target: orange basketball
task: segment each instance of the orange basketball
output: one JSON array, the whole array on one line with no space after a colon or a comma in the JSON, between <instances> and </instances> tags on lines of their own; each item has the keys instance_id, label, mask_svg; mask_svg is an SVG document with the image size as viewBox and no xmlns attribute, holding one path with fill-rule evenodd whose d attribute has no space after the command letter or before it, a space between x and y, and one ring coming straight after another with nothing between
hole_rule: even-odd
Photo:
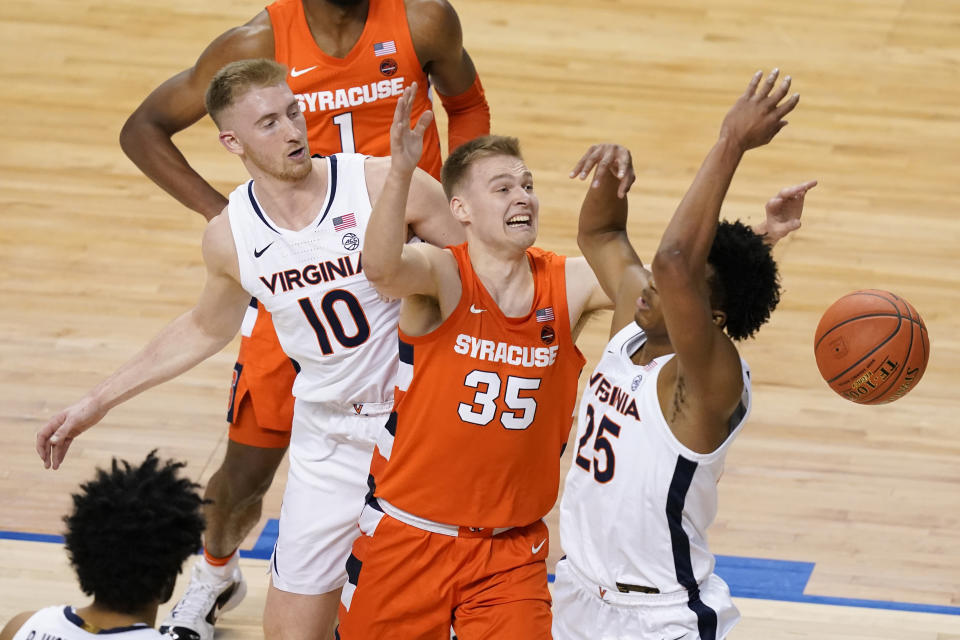
<instances>
[{"instance_id":1,"label":"orange basketball","mask_svg":"<svg viewBox=\"0 0 960 640\"><path fill-rule=\"evenodd\" d=\"M915 387L923 375L928 361L930 345L926 327L921 317L911 304L894 294L883 290L867 289L852 292L840 298L825 311L817 327L814 348L817 365L822 377L835 392L851 401L862 404L883 404L899 399Z\"/></svg>"}]
</instances>

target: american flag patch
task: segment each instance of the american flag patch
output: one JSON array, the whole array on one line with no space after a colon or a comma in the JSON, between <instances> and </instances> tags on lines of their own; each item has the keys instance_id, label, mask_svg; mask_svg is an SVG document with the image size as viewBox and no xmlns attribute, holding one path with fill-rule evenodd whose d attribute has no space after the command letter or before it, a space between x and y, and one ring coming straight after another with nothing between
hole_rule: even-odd
<instances>
[{"instance_id":1,"label":"american flag patch","mask_svg":"<svg viewBox=\"0 0 960 640\"><path fill-rule=\"evenodd\" d=\"M356 226L355 213L351 213L333 218L334 231L341 231L345 229L351 228Z\"/></svg>"},{"instance_id":2,"label":"american flag patch","mask_svg":"<svg viewBox=\"0 0 960 640\"><path fill-rule=\"evenodd\" d=\"M395 41L391 40L390 41L380 42L373 45L375 56L379 57L385 55L396 54L397 52Z\"/></svg>"},{"instance_id":3,"label":"american flag patch","mask_svg":"<svg viewBox=\"0 0 960 640\"><path fill-rule=\"evenodd\" d=\"M537 322L542 322L555 321L554 312L551 306L546 308L537 309L535 313Z\"/></svg>"}]
</instances>

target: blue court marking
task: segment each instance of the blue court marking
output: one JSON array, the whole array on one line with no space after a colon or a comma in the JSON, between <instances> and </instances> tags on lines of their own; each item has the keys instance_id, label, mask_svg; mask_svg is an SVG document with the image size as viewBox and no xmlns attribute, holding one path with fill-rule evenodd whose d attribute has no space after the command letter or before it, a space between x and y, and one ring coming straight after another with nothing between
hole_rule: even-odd
<instances>
[{"instance_id":1,"label":"blue court marking","mask_svg":"<svg viewBox=\"0 0 960 640\"><path fill-rule=\"evenodd\" d=\"M814 563L783 560L717 555L715 572L727 582L734 597L804 603L960 616L960 606L950 606L813 595L804 593L814 567ZM241 558L269 560L279 531L279 520L269 519L251 550L240 550ZM0 539L53 543L63 544L63 537L58 535L0 531ZM550 573L547 579L552 583L556 577Z\"/></svg>"},{"instance_id":2,"label":"blue court marking","mask_svg":"<svg viewBox=\"0 0 960 640\"><path fill-rule=\"evenodd\" d=\"M267 560L271 558L273 549L278 536L279 528L279 519L269 519L265 525L253 547L249 550L240 550L240 554L241 558L245 558Z\"/></svg>"},{"instance_id":3,"label":"blue court marking","mask_svg":"<svg viewBox=\"0 0 960 640\"><path fill-rule=\"evenodd\" d=\"M0 531L0 539L16 540L38 542L57 543L62 544L64 540L63 536L51 534L42 534L21 532L9 531Z\"/></svg>"}]
</instances>

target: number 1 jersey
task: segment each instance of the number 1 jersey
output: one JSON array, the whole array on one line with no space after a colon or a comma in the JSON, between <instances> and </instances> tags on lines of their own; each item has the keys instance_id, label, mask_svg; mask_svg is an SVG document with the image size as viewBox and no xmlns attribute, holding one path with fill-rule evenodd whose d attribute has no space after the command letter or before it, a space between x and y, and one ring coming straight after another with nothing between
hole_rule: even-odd
<instances>
[{"instance_id":1,"label":"number 1 jersey","mask_svg":"<svg viewBox=\"0 0 960 640\"><path fill-rule=\"evenodd\" d=\"M387 402L392 398L397 366L396 331L400 302L384 302L363 274L361 256L364 234L372 208L366 186L363 154L335 154L319 161L327 163L328 183L326 197L315 219L299 232L277 226L257 200L255 184L252 180L234 190L229 199L228 214L238 256L242 287L263 304L272 317L282 349L300 368L293 387L294 396L305 401L350 403Z\"/></svg>"},{"instance_id":2,"label":"number 1 jersey","mask_svg":"<svg viewBox=\"0 0 960 640\"><path fill-rule=\"evenodd\" d=\"M560 456L571 426L579 373L586 361L573 342L566 302L565 257L534 248L526 250L534 278L534 300L526 316L505 317L472 269L466 244L450 247L458 263L462 285L461 299L452 314L436 330L417 338L400 332L400 359L393 413L378 439L371 469L375 496L410 514L445 524L474 527L526 526L545 516L555 502L559 486Z\"/></svg>"}]
</instances>

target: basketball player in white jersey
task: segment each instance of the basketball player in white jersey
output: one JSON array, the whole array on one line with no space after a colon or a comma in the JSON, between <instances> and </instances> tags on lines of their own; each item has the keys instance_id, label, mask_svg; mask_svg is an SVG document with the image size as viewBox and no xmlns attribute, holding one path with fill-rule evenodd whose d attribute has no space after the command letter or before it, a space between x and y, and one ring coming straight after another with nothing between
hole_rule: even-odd
<instances>
[{"instance_id":1,"label":"basketball player in white jersey","mask_svg":"<svg viewBox=\"0 0 960 640\"><path fill-rule=\"evenodd\" d=\"M605 291L616 301L610 340L582 396L573 461L566 480L560 515L561 542L567 555L556 566L553 636L558 639L714 640L724 638L739 618L726 584L713 573L714 558L707 546L706 531L717 511L717 488L727 449L744 424L751 405L750 371L732 342L752 336L767 319L779 300L778 270L770 252L770 241L741 223L718 222L721 202L744 151L768 143L786 123L782 118L796 107L798 95L786 99L790 77L774 88L779 74L775 69L762 84L759 71L724 120L719 137L663 235L650 273L638 258L626 234L627 204L612 170L629 164L629 151L611 144L593 148L573 171L582 175L597 165L596 184L585 199L580 218L578 242ZM785 189L767 205L768 220L791 220L781 235L798 226L804 195L815 182Z\"/></svg>"},{"instance_id":2,"label":"basketball player in white jersey","mask_svg":"<svg viewBox=\"0 0 960 640\"><path fill-rule=\"evenodd\" d=\"M47 466L59 467L73 439L100 420L111 407L152 386L180 374L226 346L241 327L251 295L260 300L271 314L282 346L300 370L293 391L296 398L288 480L283 500L278 540L273 558L263 627L268 638L325 638L332 635L341 586L346 580L345 562L358 530L356 524L367 490L367 479L374 441L391 406L398 355L396 332L400 301L383 301L365 278L360 252L371 207L384 182L391 160L346 153L312 160L307 147L306 125L296 99L285 82L286 68L266 59L227 64L214 78L207 93L207 109L219 127L222 145L242 159L253 180L235 189L224 212L209 223L202 243L208 278L196 306L166 327L140 352L76 404L54 417L37 435L37 450ZM462 230L451 215L439 183L418 169L406 221L415 235L441 246L462 241ZM225 598L216 591L206 606L228 610L239 598ZM222 580L233 580L228 566Z\"/></svg>"},{"instance_id":3,"label":"basketball player in white jersey","mask_svg":"<svg viewBox=\"0 0 960 640\"><path fill-rule=\"evenodd\" d=\"M72 496L74 508L66 518L65 547L83 592L95 599L90 605L78 609L68 605L53 606L16 615L0 632L0 640L92 640L105 634L115 640L160 640L161 634L153 628L159 604L169 600L182 564L199 546L204 525L198 485L177 475L183 463L162 462L151 452L138 467L114 459L109 471L98 469L96 478L83 484L80 491Z\"/></svg>"}]
</instances>

